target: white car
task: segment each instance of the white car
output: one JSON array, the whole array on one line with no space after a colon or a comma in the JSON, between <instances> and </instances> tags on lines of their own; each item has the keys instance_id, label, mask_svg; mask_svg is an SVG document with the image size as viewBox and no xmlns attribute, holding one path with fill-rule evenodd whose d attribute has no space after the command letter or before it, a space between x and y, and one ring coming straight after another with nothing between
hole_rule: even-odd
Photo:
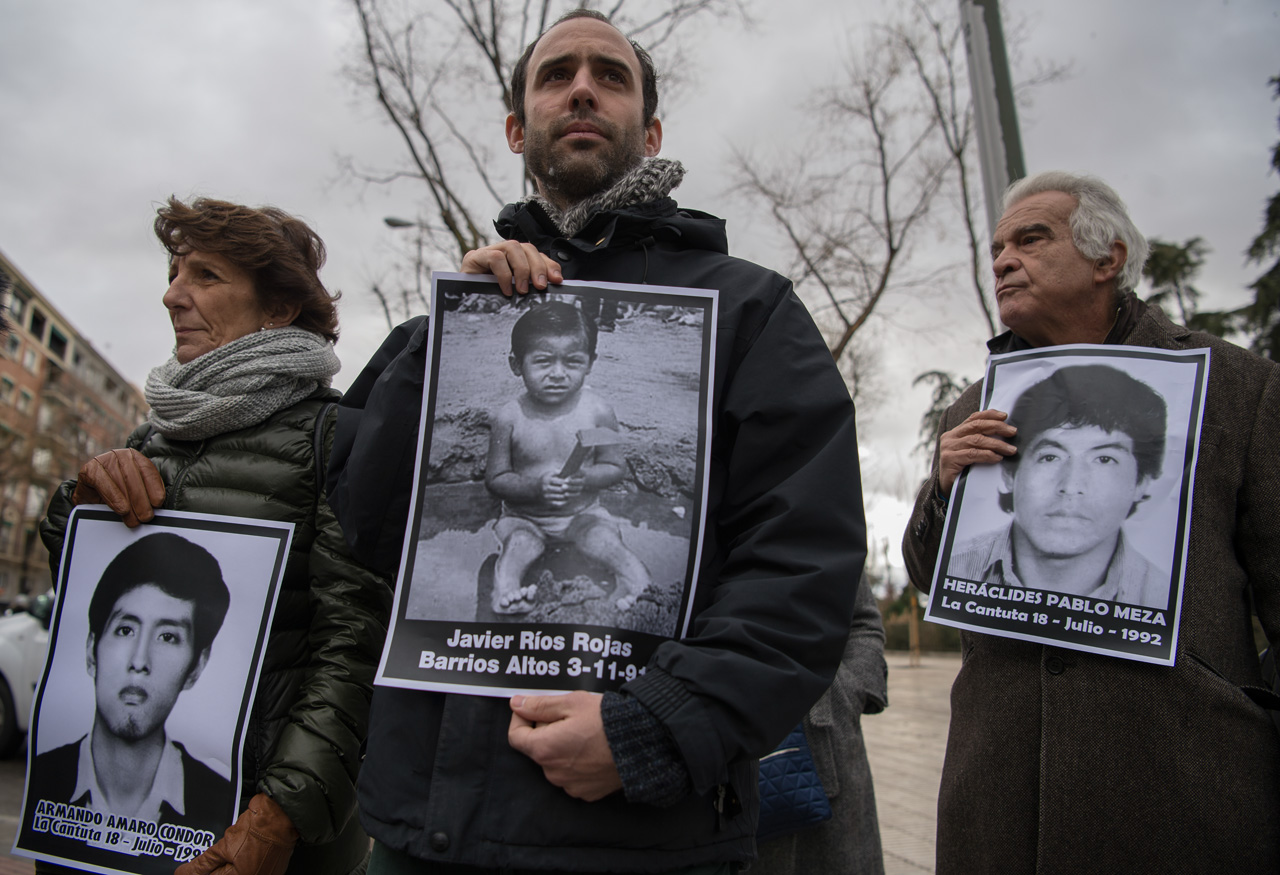
<instances>
[{"instance_id":1,"label":"white car","mask_svg":"<svg viewBox=\"0 0 1280 875\"><path fill-rule=\"evenodd\" d=\"M49 638L49 623L54 604L54 593L48 592L32 599L28 610L0 617L0 757L8 758L15 754L28 730L35 690L43 670Z\"/></svg>"}]
</instances>

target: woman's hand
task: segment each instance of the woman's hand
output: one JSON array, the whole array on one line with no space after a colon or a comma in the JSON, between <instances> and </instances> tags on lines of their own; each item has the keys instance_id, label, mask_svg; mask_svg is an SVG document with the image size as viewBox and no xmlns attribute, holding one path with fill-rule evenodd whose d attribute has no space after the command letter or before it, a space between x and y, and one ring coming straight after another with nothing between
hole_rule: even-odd
<instances>
[{"instance_id":1,"label":"woman's hand","mask_svg":"<svg viewBox=\"0 0 1280 875\"><path fill-rule=\"evenodd\" d=\"M134 449L113 449L94 457L81 468L72 498L75 504L104 503L121 516L128 527L133 528L154 518L154 509L162 506L165 496L165 486L155 464Z\"/></svg>"},{"instance_id":2,"label":"woman's hand","mask_svg":"<svg viewBox=\"0 0 1280 875\"><path fill-rule=\"evenodd\" d=\"M261 792L251 798L248 808L226 832L223 837L198 857L178 867L174 875L283 875L299 836L288 816L275 801Z\"/></svg>"}]
</instances>

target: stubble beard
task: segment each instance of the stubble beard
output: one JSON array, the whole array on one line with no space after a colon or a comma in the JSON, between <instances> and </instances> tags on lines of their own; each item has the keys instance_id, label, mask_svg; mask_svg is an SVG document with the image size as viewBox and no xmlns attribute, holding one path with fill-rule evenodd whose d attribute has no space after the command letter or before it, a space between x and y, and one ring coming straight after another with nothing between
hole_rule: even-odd
<instances>
[{"instance_id":1,"label":"stubble beard","mask_svg":"<svg viewBox=\"0 0 1280 875\"><path fill-rule=\"evenodd\" d=\"M644 160L645 128L623 129L588 112L567 116L544 128L527 130L524 151L527 171L546 198L562 210L607 189ZM574 121L588 121L600 130L606 139L603 143L591 141L579 145L561 140L563 130Z\"/></svg>"}]
</instances>

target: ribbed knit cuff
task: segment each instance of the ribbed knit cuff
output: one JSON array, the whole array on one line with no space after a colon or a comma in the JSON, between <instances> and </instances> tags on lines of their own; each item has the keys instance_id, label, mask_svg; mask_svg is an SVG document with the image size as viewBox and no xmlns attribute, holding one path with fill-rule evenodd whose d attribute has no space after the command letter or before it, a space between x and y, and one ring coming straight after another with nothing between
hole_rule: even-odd
<instances>
[{"instance_id":1,"label":"ribbed knit cuff","mask_svg":"<svg viewBox=\"0 0 1280 875\"><path fill-rule=\"evenodd\" d=\"M667 728L640 701L628 695L608 691L603 697L601 711L606 737L623 785L624 797L630 802L665 807L676 803L690 792L692 787L690 776L674 740Z\"/></svg>"}]
</instances>

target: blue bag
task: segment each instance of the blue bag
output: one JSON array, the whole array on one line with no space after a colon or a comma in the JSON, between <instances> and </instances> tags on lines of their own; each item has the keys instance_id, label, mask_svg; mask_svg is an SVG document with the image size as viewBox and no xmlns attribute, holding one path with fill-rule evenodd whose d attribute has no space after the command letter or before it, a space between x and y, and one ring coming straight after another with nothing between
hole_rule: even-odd
<instances>
[{"instance_id":1,"label":"blue bag","mask_svg":"<svg viewBox=\"0 0 1280 875\"><path fill-rule=\"evenodd\" d=\"M756 839L761 842L827 821L833 816L830 803L820 780L802 725L795 728L772 752L761 759L759 766L760 816Z\"/></svg>"}]
</instances>

